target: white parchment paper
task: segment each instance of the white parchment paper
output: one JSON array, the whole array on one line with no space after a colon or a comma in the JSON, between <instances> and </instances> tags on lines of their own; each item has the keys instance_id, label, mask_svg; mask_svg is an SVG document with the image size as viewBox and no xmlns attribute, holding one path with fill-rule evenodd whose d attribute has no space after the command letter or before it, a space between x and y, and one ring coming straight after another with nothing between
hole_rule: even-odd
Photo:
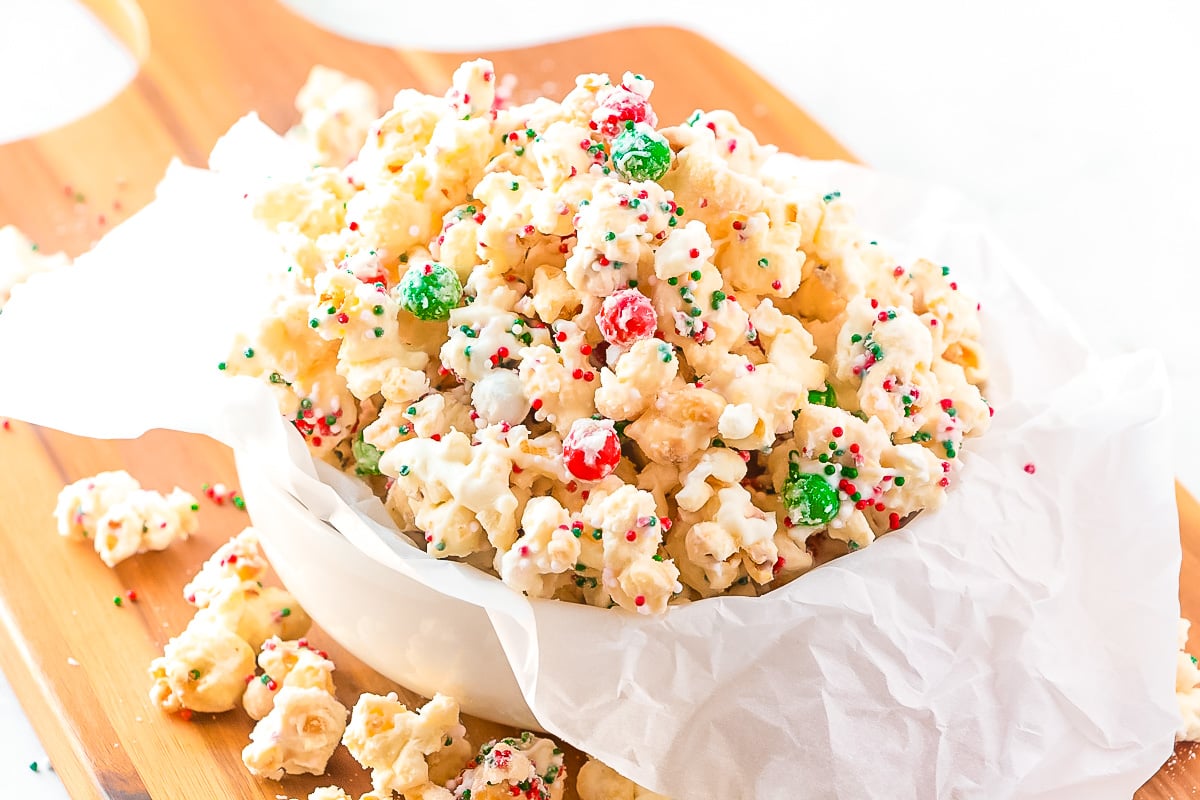
<instances>
[{"instance_id":1,"label":"white parchment paper","mask_svg":"<svg viewBox=\"0 0 1200 800\"><path fill-rule=\"evenodd\" d=\"M472 637L481 654L466 660L499 668L488 691L457 687L477 705L492 697L499 716L521 720L525 703L541 726L655 790L677 798L1127 798L1169 755L1178 714L1173 693L1179 553L1164 369L1148 352L1104 360L1094 358L1057 307L953 194L906 183L846 164L780 158L775 167L855 201L865 228L947 264L983 304L986 344L994 369L987 397L997 411L991 433L968 444L946 508L761 598L721 598L679 607L661 619L521 597L484 573L430 558L394 535L380 504L342 480L322 483L297 434L280 418L265 387L217 372L231 337L257 310L267 275L283 258L249 217L241 194L249 179L299 166L277 138L252 118L240 122L213 155L219 173L172 165L153 204L113 231L69 270L40 275L18 290L0 318L0 414L95 437L132 437L156 427L210 434L234 447L251 511L274 558L290 537L326 536L329 524L356 547L367 574L422 621L421 632L446 646L422 649L400 670L421 688L435 675L469 676L459 635ZM354 606L344 604L317 621L354 639L356 654L385 671L382 647ZM319 584L323 564L292 553L295 582ZM353 578L333 589L353 599Z\"/></svg>"}]
</instances>

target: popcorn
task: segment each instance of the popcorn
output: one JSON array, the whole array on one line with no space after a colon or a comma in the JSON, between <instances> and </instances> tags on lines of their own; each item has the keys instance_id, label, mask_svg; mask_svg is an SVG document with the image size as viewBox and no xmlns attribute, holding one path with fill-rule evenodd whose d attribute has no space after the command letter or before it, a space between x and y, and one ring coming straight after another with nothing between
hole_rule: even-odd
<instances>
[{"instance_id":1,"label":"popcorn","mask_svg":"<svg viewBox=\"0 0 1200 800\"><path fill-rule=\"evenodd\" d=\"M184 590L186 600L199 609L183 632L166 644L163 655L152 662L149 670L152 683L150 699L169 713L188 708L193 711L222 712L237 706L255 672L255 652L268 640L299 638L311 627L311 620L287 590L263 586L260 579L268 566L258 547L257 535L249 527L216 550ZM304 678L323 665L308 663L292 682L306 687L313 682ZM269 711L264 698L252 697L249 708Z\"/></svg>"},{"instance_id":2,"label":"popcorn","mask_svg":"<svg viewBox=\"0 0 1200 800\"><path fill-rule=\"evenodd\" d=\"M258 659L258 665L263 671L263 675L248 685L242 699L244 708L252 718L258 720L264 718L274 706L277 690L288 687L321 689L330 694L334 692L332 673L335 667L324 652L313 650L305 640L287 641L275 636L263 643Z\"/></svg>"},{"instance_id":3,"label":"popcorn","mask_svg":"<svg viewBox=\"0 0 1200 800\"><path fill-rule=\"evenodd\" d=\"M807 186L772 163L774 152L727 111L697 111L682 124L659 130L650 80L640 75L580 75L566 98L512 105L498 92L493 67L482 59L461 65L444 97L405 90L366 132L357 160L344 169L316 168L299 180L272 185L257 196L256 209L296 264L252 335L236 342L225 369L267 380L314 455L369 479L397 524L434 555L486 566L522 593L659 614L670 604L726 592L752 594L780 586L812 568L816 556L858 549L944 502L963 449L990 426L978 308L945 266L922 260L902 262L856 225L851 204L839 191Z\"/></svg>"},{"instance_id":4,"label":"popcorn","mask_svg":"<svg viewBox=\"0 0 1200 800\"><path fill-rule=\"evenodd\" d=\"M110 568L133 555L166 548L176 541L186 539L197 530L199 506L192 495L178 488L166 496L142 489L137 481L123 471L105 472L70 484L60 492L54 513L60 535L91 540L102 561Z\"/></svg>"},{"instance_id":5,"label":"popcorn","mask_svg":"<svg viewBox=\"0 0 1200 800\"><path fill-rule=\"evenodd\" d=\"M343 741L353 757L365 768L371 770L373 790L386 796L395 791L404 794L429 782L444 783L462 768L471 752L464 729L459 720L459 704L451 698L438 694L418 711L410 711L393 692L385 696L363 694L355 705Z\"/></svg>"},{"instance_id":6,"label":"popcorn","mask_svg":"<svg viewBox=\"0 0 1200 800\"><path fill-rule=\"evenodd\" d=\"M242 761L253 775L279 781L286 774L323 774L329 759L339 743L346 726L347 710L332 694L319 687L304 688L289 686L280 691L269 714L257 723L250 735L251 742L242 751Z\"/></svg>"},{"instance_id":7,"label":"popcorn","mask_svg":"<svg viewBox=\"0 0 1200 800\"><path fill-rule=\"evenodd\" d=\"M65 537L89 539L94 537L99 519L105 515L110 507L117 504L134 492L140 490L140 484L126 472L122 471L105 472L74 482L60 491L54 513L59 534Z\"/></svg>"},{"instance_id":8,"label":"popcorn","mask_svg":"<svg viewBox=\"0 0 1200 800\"><path fill-rule=\"evenodd\" d=\"M563 754L553 741L524 731L520 736L491 741L484 745L465 771L451 783L453 794L448 797L476 800L506 800L518 795L535 800L559 800L563 797L567 775L563 762Z\"/></svg>"},{"instance_id":9,"label":"popcorn","mask_svg":"<svg viewBox=\"0 0 1200 800\"><path fill-rule=\"evenodd\" d=\"M194 619L181 634L168 642L161 657L154 659L150 666L150 675L153 683L150 693L151 701L171 714L186 708L193 711L217 713L230 710L236 706L246 686L246 679L254 675L254 651L244 640L215 621L208 619Z\"/></svg>"},{"instance_id":10,"label":"popcorn","mask_svg":"<svg viewBox=\"0 0 1200 800\"><path fill-rule=\"evenodd\" d=\"M313 67L305 84L297 95L295 106L302 116L299 124L288 132L288 138L307 146L314 154L319 163L334 166L343 166L355 157L378 114L378 97L368 84L351 78L336 70L318 65Z\"/></svg>"},{"instance_id":11,"label":"popcorn","mask_svg":"<svg viewBox=\"0 0 1200 800\"><path fill-rule=\"evenodd\" d=\"M580 770L576 780L576 788L581 800L669 800L664 796L650 791L625 778L600 761L590 758Z\"/></svg>"}]
</instances>

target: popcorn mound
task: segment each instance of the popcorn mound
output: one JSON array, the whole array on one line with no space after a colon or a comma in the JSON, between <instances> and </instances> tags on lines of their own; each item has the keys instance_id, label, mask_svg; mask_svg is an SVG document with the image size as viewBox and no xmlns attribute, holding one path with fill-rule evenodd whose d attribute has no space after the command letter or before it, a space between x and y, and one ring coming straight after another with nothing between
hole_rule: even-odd
<instances>
[{"instance_id":1,"label":"popcorn mound","mask_svg":"<svg viewBox=\"0 0 1200 800\"><path fill-rule=\"evenodd\" d=\"M978 308L945 267L922 260L903 264L854 224L849 204L836 191L814 190L770 167L773 153L727 111L695 112L684 124L658 129L648 79L627 73L616 86L604 75L581 75L565 98L512 106L496 96L492 64L476 61L461 65L445 98L401 90L392 109L371 123L368 93L326 72L305 90L305 127L321 132L311 148L323 164L299 180L276 181L250 196L256 216L275 231L293 266L278 278L278 295L220 368L266 380L314 455L370 480L397 523L437 558L470 559L528 595L662 614L668 605L727 593L762 594L943 504L966 439L986 432L989 420ZM361 150L331 146L365 129Z\"/></svg>"}]
</instances>

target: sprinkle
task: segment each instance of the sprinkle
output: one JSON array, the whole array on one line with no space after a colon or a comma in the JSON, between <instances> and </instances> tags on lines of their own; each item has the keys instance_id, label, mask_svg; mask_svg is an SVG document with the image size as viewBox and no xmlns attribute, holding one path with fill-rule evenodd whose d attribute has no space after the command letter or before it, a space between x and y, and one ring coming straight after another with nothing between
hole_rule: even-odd
<instances>
[{"instance_id":1,"label":"sprinkle","mask_svg":"<svg viewBox=\"0 0 1200 800\"><path fill-rule=\"evenodd\" d=\"M637 538L637 533L633 530L629 530L626 534L626 540L633 543Z\"/></svg>"},{"instance_id":2,"label":"sprinkle","mask_svg":"<svg viewBox=\"0 0 1200 800\"><path fill-rule=\"evenodd\" d=\"M126 599L131 602L137 602L138 598L137 592L134 590L127 590L125 594Z\"/></svg>"},{"instance_id":3,"label":"sprinkle","mask_svg":"<svg viewBox=\"0 0 1200 800\"><path fill-rule=\"evenodd\" d=\"M190 709L184 708L179 711L179 715L180 719L186 722L191 721L193 713Z\"/></svg>"},{"instance_id":4,"label":"sprinkle","mask_svg":"<svg viewBox=\"0 0 1200 800\"><path fill-rule=\"evenodd\" d=\"M120 607L123 605L123 599L119 596L115 596L112 601L115 606Z\"/></svg>"},{"instance_id":5,"label":"sprinkle","mask_svg":"<svg viewBox=\"0 0 1200 800\"><path fill-rule=\"evenodd\" d=\"M640 607L644 605L646 601L645 597L641 595L636 596L634 601L636 606Z\"/></svg>"},{"instance_id":6,"label":"sprinkle","mask_svg":"<svg viewBox=\"0 0 1200 800\"><path fill-rule=\"evenodd\" d=\"M1023 468L1026 473L1031 475L1036 473L1036 465L1032 462L1030 462L1025 464Z\"/></svg>"},{"instance_id":7,"label":"sprinkle","mask_svg":"<svg viewBox=\"0 0 1200 800\"><path fill-rule=\"evenodd\" d=\"M901 476L897 476L894 478L894 482L897 487L903 487L906 481L905 477Z\"/></svg>"},{"instance_id":8,"label":"sprinkle","mask_svg":"<svg viewBox=\"0 0 1200 800\"><path fill-rule=\"evenodd\" d=\"M836 426L831 431L832 435L836 438L840 437L844 435L844 431L842 427Z\"/></svg>"},{"instance_id":9,"label":"sprinkle","mask_svg":"<svg viewBox=\"0 0 1200 800\"><path fill-rule=\"evenodd\" d=\"M829 203L836 199L841 197L841 191L835 191L824 195L822 199L824 203Z\"/></svg>"}]
</instances>

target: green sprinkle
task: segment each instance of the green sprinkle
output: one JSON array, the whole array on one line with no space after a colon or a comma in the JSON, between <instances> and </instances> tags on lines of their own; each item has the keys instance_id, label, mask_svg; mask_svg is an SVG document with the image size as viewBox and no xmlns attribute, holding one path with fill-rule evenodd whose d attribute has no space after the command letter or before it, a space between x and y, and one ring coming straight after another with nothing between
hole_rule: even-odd
<instances>
[{"instance_id":1,"label":"green sprinkle","mask_svg":"<svg viewBox=\"0 0 1200 800\"><path fill-rule=\"evenodd\" d=\"M610 231L605 234L605 241L611 241L615 240L616 236L616 232Z\"/></svg>"},{"instance_id":2,"label":"green sprinkle","mask_svg":"<svg viewBox=\"0 0 1200 800\"><path fill-rule=\"evenodd\" d=\"M842 475L848 479L852 479L857 478L859 473L857 469L853 467L844 467L842 470Z\"/></svg>"},{"instance_id":3,"label":"green sprinkle","mask_svg":"<svg viewBox=\"0 0 1200 800\"><path fill-rule=\"evenodd\" d=\"M764 257L759 259L757 263L759 267L763 268L767 268L769 266L769 262L767 258Z\"/></svg>"},{"instance_id":4,"label":"green sprinkle","mask_svg":"<svg viewBox=\"0 0 1200 800\"><path fill-rule=\"evenodd\" d=\"M862 494L856 491L850 497L851 501L857 502L862 499Z\"/></svg>"},{"instance_id":5,"label":"green sprinkle","mask_svg":"<svg viewBox=\"0 0 1200 800\"><path fill-rule=\"evenodd\" d=\"M702 272L699 270L693 270L689 276L693 281L697 281L701 280L702 276Z\"/></svg>"},{"instance_id":6,"label":"green sprinkle","mask_svg":"<svg viewBox=\"0 0 1200 800\"><path fill-rule=\"evenodd\" d=\"M35 761L29 764L29 769L33 772L37 773L39 770L39 764Z\"/></svg>"},{"instance_id":7,"label":"green sprinkle","mask_svg":"<svg viewBox=\"0 0 1200 800\"><path fill-rule=\"evenodd\" d=\"M517 156L523 156L525 152L525 148L522 146L518 146L513 150Z\"/></svg>"},{"instance_id":8,"label":"green sprinkle","mask_svg":"<svg viewBox=\"0 0 1200 800\"><path fill-rule=\"evenodd\" d=\"M698 307L694 307L689 310L689 315L693 317L697 317L702 314L702 310Z\"/></svg>"},{"instance_id":9,"label":"green sprinkle","mask_svg":"<svg viewBox=\"0 0 1200 800\"><path fill-rule=\"evenodd\" d=\"M244 352L244 356L249 359L254 357L255 352L253 348L247 348Z\"/></svg>"},{"instance_id":10,"label":"green sprinkle","mask_svg":"<svg viewBox=\"0 0 1200 800\"><path fill-rule=\"evenodd\" d=\"M312 402L310 398L305 398L301 400L300 405L302 409L307 410L312 407Z\"/></svg>"},{"instance_id":11,"label":"green sprinkle","mask_svg":"<svg viewBox=\"0 0 1200 800\"><path fill-rule=\"evenodd\" d=\"M893 479L896 486L901 487L905 485L906 479L902 476L897 476Z\"/></svg>"},{"instance_id":12,"label":"green sprinkle","mask_svg":"<svg viewBox=\"0 0 1200 800\"><path fill-rule=\"evenodd\" d=\"M510 190L515 192L519 190L520 186L519 182L515 181L510 183Z\"/></svg>"},{"instance_id":13,"label":"green sprinkle","mask_svg":"<svg viewBox=\"0 0 1200 800\"><path fill-rule=\"evenodd\" d=\"M629 279L627 282L627 286L630 288L636 288L638 285L638 281L635 279Z\"/></svg>"},{"instance_id":14,"label":"green sprinkle","mask_svg":"<svg viewBox=\"0 0 1200 800\"><path fill-rule=\"evenodd\" d=\"M435 544L435 549L439 551L444 551L446 548L446 541L440 541Z\"/></svg>"},{"instance_id":15,"label":"green sprinkle","mask_svg":"<svg viewBox=\"0 0 1200 800\"><path fill-rule=\"evenodd\" d=\"M198 512L200 507L198 503L193 503L191 506L191 510L194 512Z\"/></svg>"},{"instance_id":16,"label":"green sprinkle","mask_svg":"<svg viewBox=\"0 0 1200 800\"><path fill-rule=\"evenodd\" d=\"M603 533L602 529L597 528L592 531L592 538L595 540L601 540Z\"/></svg>"},{"instance_id":17,"label":"green sprinkle","mask_svg":"<svg viewBox=\"0 0 1200 800\"><path fill-rule=\"evenodd\" d=\"M831 476L835 473L836 469L834 465L828 463L824 468L824 473Z\"/></svg>"},{"instance_id":18,"label":"green sprinkle","mask_svg":"<svg viewBox=\"0 0 1200 800\"><path fill-rule=\"evenodd\" d=\"M409 466L405 465L402 465L399 470L399 476L406 476L409 474L410 470Z\"/></svg>"},{"instance_id":19,"label":"green sprinkle","mask_svg":"<svg viewBox=\"0 0 1200 800\"><path fill-rule=\"evenodd\" d=\"M245 510L245 501L240 495L236 495L233 499L232 502L235 507L240 510Z\"/></svg>"},{"instance_id":20,"label":"green sprinkle","mask_svg":"<svg viewBox=\"0 0 1200 800\"><path fill-rule=\"evenodd\" d=\"M823 390L810 390L808 393L808 402L813 405L820 405L828 407L837 407L837 401L836 394L830 383L826 382Z\"/></svg>"},{"instance_id":21,"label":"green sprinkle","mask_svg":"<svg viewBox=\"0 0 1200 800\"><path fill-rule=\"evenodd\" d=\"M862 335L855 333L850 338L851 343L857 343L863 340Z\"/></svg>"},{"instance_id":22,"label":"green sprinkle","mask_svg":"<svg viewBox=\"0 0 1200 800\"><path fill-rule=\"evenodd\" d=\"M681 206L677 206L675 211L675 215L680 216L682 216L685 212L684 213L684 208Z\"/></svg>"},{"instance_id":23,"label":"green sprinkle","mask_svg":"<svg viewBox=\"0 0 1200 800\"><path fill-rule=\"evenodd\" d=\"M201 671L197 669L193 669L188 672L190 678L194 681L198 680L201 676Z\"/></svg>"},{"instance_id":24,"label":"green sprinkle","mask_svg":"<svg viewBox=\"0 0 1200 800\"><path fill-rule=\"evenodd\" d=\"M318 320L314 318L310 320L309 324L311 328L318 328L320 324Z\"/></svg>"},{"instance_id":25,"label":"green sprinkle","mask_svg":"<svg viewBox=\"0 0 1200 800\"><path fill-rule=\"evenodd\" d=\"M947 266L943 266L941 267L942 275L943 277L948 276L950 272L950 268Z\"/></svg>"},{"instance_id":26,"label":"green sprinkle","mask_svg":"<svg viewBox=\"0 0 1200 800\"><path fill-rule=\"evenodd\" d=\"M848 549L851 551L856 551L860 547L856 541L850 540L848 543Z\"/></svg>"},{"instance_id":27,"label":"green sprinkle","mask_svg":"<svg viewBox=\"0 0 1200 800\"><path fill-rule=\"evenodd\" d=\"M373 307L373 313L376 315L384 315L384 307L381 305L377 305Z\"/></svg>"},{"instance_id":28,"label":"green sprinkle","mask_svg":"<svg viewBox=\"0 0 1200 800\"><path fill-rule=\"evenodd\" d=\"M452 745L453 741L452 737L447 736L443 743L444 748L445 747L449 747Z\"/></svg>"},{"instance_id":29,"label":"green sprinkle","mask_svg":"<svg viewBox=\"0 0 1200 800\"><path fill-rule=\"evenodd\" d=\"M949 417L955 417L957 412L955 408L951 407L951 408L947 409L946 412Z\"/></svg>"},{"instance_id":30,"label":"green sprinkle","mask_svg":"<svg viewBox=\"0 0 1200 800\"><path fill-rule=\"evenodd\" d=\"M661 562L663 561L663 557L659 554L655 554L652 558L654 561Z\"/></svg>"},{"instance_id":31,"label":"green sprinkle","mask_svg":"<svg viewBox=\"0 0 1200 800\"><path fill-rule=\"evenodd\" d=\"M123 604L123 599L119 596L115 596L113 599L113 604L118 607L121 607Z\"/></svg>"},{"instance_id":32,"label":"green sprinkle","mask_svg":"<svg viewBox=\"0 0 1200 800\"><path fill-rule=\"evenodd\" d=\"M824 203L829 203L836 199L841 197L841 191L835 191L824 195L822 199Z\"/></svg>"},{"instance_id":33,"label":"green sprinkle","mask_svg":"<svg viewBox=\"0 0 1200 800\"><path fill-rule=\"evenodd\" d=\"M227 366L226 362L220 362L218 365L218 370L222 371L226 370Z\"/></svg>"}]
</instances>

